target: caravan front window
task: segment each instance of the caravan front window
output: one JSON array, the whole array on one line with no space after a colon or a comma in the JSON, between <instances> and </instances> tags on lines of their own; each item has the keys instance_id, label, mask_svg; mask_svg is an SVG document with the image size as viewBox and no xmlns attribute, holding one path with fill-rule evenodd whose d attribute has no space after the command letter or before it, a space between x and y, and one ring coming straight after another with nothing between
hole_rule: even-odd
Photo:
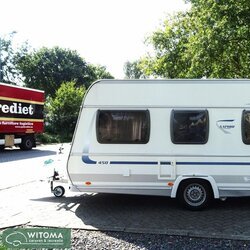
<instances>
[{"instance_id":1,"label":"caravan front window","mask_svg":"<svg viewBox=\"0 0 250 250\"><path fill-rule=\"evenodd\" d=\"M144 111L140 110L131 111L113 110L99 110L97 117L97 139L99 143L136 144L144 144L149 141L150 125L149 111L147 110Z\"/></svg>"},{"instance_id":2,"label":"caravan front window","mask_svg":"<svg viewBox=\"0 0 250 250\"><path fill-rule=\"evenodd\" d=\"M250 144L250 111L243 111L242 122L242 139L245 144Z\"/></svg>"},{"instance_id":3,"label":"caravan front window","mask_svg":"<svg viewBox=\"0 0 250 250\"><path fill-rule=\"evenodd\" d=\"M171 127L171 138L173 143L178 144L204 144L207 142L208 138L208 111L204 110L197 111L177 110L173 110L172 112Z\"/></svg>"}]
</instances>

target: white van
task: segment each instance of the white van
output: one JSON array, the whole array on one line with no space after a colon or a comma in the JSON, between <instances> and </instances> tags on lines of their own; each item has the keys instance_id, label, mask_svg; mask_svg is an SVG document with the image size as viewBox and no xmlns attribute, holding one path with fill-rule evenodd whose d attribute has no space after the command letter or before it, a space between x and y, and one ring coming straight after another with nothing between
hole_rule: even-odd
<instances>
[{"instance_id":1,"label":"white van","mask_svg":"<svg viewBox=\"0 0 250 250\"><path fill-rule=\"evenodd\" d=\"M82 104L67 165L68 176L71 182L71 190L86 192L156 195L176 197L189 209L197 210L206 206L212 198L222 198L240 196L250 196L250 80L101 80L92 84L86 94Z\"/></svg>"}]
</instances>

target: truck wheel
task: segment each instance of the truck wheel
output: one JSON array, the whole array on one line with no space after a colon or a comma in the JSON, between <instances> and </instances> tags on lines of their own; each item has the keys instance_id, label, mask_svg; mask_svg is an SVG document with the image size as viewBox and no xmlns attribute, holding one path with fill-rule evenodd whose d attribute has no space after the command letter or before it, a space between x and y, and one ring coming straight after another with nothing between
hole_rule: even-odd
<instances>
[{"instance_id":1,"label":"truck wheel","mask_svg":"<svg viewBox=\"0 0 250 250\"><path fill-rule=\"evenodd\" d=\"M27 137L23 137L22 140L21 144L20 145L20 149L25 150L31 150L34 144L34 138L31 136L25 136Z\"/></svg>"},{"instance_id":2,"label":"truck wheel","mask_svg":"<svg viewBox=\"0 0 250 250\"><path fill-rule=\"evenodd\" d=\"M212 198L212 191L210 186L208 182L201 180L194 180L196 179L192 180L184 181L179 188L178 193L178 198L181 204L187 209L195 211L200 210L208 206Z\"/></svg>"},{"instance_id":3,"label":"truck wheel","mask_svg":"<svg viewBox=\"0 0 250 250\"><path fill-rule=\"evenodd\" d=\"M53 190L53 195L54 193L55 197L62 197L64 195L65 191L64 187L60 186L56 186Z\"/></svg>"},{"instance_id":4,"label":"truck wheel","mask_svg":"<svg viewBox=\"0 0 250 250\"><path fill-rule=\"evenodd\" d=\"M3 151L5 147L4 145L0 145L0 151Z\"/></svg>"}]
</instances>

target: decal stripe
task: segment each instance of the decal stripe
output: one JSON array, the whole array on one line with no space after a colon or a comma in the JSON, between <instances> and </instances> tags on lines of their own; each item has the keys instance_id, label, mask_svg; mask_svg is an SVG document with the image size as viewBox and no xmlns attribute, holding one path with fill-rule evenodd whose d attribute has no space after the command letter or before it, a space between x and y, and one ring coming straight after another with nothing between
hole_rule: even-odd
<instances>
[{"instance_id":1,"label":"decal stripe","mask_svg":"<svg viewBox=\"0 0 250 250\"><path fill-rule=\"evenodd\" d=\"M90 159L89 156L85 155L82 156L82 161L87 164L96 164L97 162Z\"/></svg>"},{"instance_id":2,"label":"decal stripe","mask_svg":"<svg viewBox=\"0 0 250 250\"><path fill-rule=\"evenodd\" d=\"M228 165L233 166L250 166L250 162L176 162L176 165L213 165L211 166L217 165L224 166ZM110 161L110 164L113 165L136 165L158 165L158 162L156 161ZM89 158L89 156L85 155L82 156L82 161L87 164L97 164L97 161L94 161ZM160 162L161 165L171 165L171 162L165 161Z\"/></svg>"},{"instance_id":3,"label":"decal stripe","mask_svg":"<svg viewBox=\"0 0 250 250\"><path fill-rule=\"evenodd\" d=\"M135 165L156 165L159 163L157 162L152 162L136 161L110 161L110 164L119 164L117 165L121 164L122 166L122 164Z\"/></svg>"},{"instance_id":4,"label":"decal stripe","mask_svg":"<svg viewBox=\"0 0 250 250\"><path fill-rule=\"evenodd\" d=\"M180 165L250 165L250 162L178 162L175 164Z\"/></svg>"},{"instance_id":5,"label":"decal stripe","mask_svg":"<svg viewBox=\"0 0 250 250\"><path fill-rule=\"evenodd\" d=\"M24 118L20 118L4 117L0 117L0 121L14 121L29 122L44 122L44 120L42 119L34 119Z\"/></svg>"},{"instance_id":6,"label":"decal stripe","mask_svg":"<svg viewBox=\"0 0 250 250\"><path fill-rule=\"evenodd\" d=\"M0 100L19 102L33 104L44 105L44 102L31 100L24 99L12 98L8 97L0 96ZM29 94L32 95L32 94L33 93Z\"/></svg>"}]
</instances>

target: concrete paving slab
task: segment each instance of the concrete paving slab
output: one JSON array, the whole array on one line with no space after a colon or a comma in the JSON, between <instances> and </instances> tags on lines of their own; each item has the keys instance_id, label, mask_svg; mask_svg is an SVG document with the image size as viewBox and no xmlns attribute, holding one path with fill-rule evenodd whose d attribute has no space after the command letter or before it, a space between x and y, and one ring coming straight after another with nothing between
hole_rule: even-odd
<instances>
[{"instance_id":1,"label":"concrete paving slab","mask_svg":"<svg viewBox=\"0 0 250 250\"><path fill-rule=\"evenodd\" d=\"M217 202L207 210L196 212L192 212L182 209L174 200L164 197L136 196L124 195L100 194L77 194L66 192L66 197L57 198L52 195L49 190L49 186L44 183L38 182L34 182L0 191L0 201L7 201L9 196L13 198L0 207L0 228L12 227L16 225L25 224L32 226L53 227L76 228L88 230L118 231L144 233L151 233L188 236L250 240L250 220L249 216L250 202L250 198L236 199L232 199L225 202Z\"/></svg>"},{"instance_id":2,"label":"concrete paving slab","mask_svg":"<svg viewBox=\"0 0 250 250\"><path fill-rule=\"evenodd\" d=\"M11 154L7 152L6 157L1 157L0 172L1 181L12 176L18 175L13 181L10 186L2 185L0 192L0 228L10 227L23 225L49 227L60 227L91 230L118 231L144 233L151 233L200 237L205 237L250 240L250 198L235 198L229 199L225 202L217 201L207 209L203 211L192 212L182 209L176 201L166 197L135 196L131 195L105 194L72 193L67 190L65 197L59 198L54 197L47 182L41 182L37 180L37 172L44 160L56 155L57 145L49 149L43 148L48 153L47 157L39 147L35 153L26 154L28 165L21 165L26 162L25 157L20 154ZM26 170L32 172L27 175ZM11 159L16 157L16 161Z\"/></svg>"}]
</instances>

